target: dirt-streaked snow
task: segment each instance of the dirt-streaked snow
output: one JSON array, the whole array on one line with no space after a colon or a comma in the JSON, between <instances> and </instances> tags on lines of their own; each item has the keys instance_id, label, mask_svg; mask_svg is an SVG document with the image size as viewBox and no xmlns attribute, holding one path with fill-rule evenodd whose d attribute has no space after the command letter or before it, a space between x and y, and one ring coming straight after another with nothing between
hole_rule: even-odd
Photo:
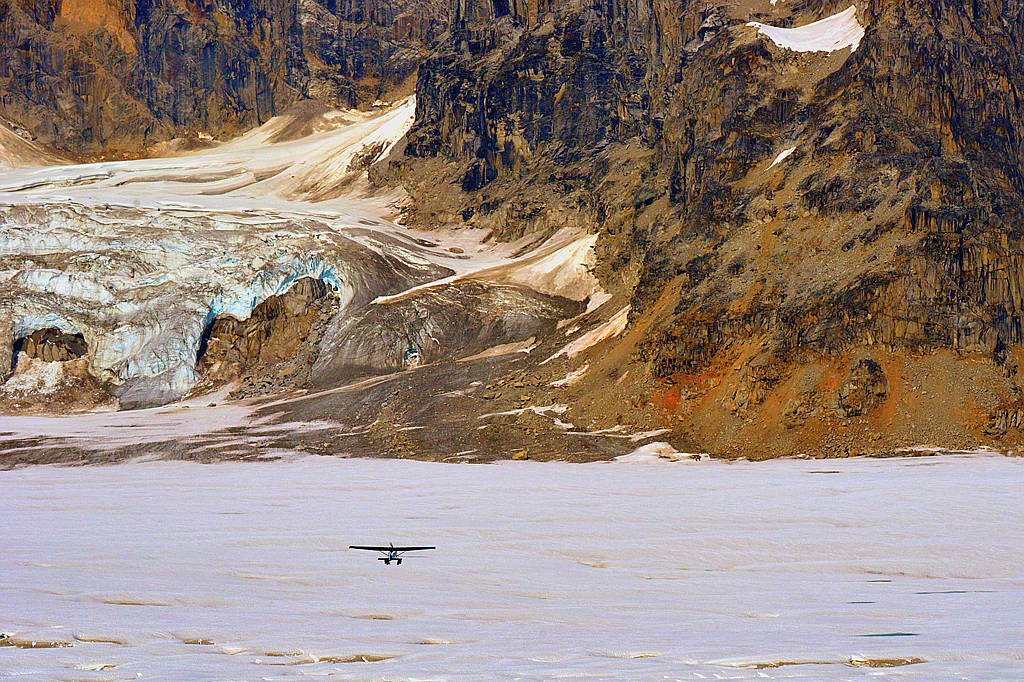
<instances>
[{"instance_id":1,"label":"dirt-streaked snow","mask_svg":"<svg viewBox=\"0 0 1024 682\"><path fill-rule=\"evenodd\" d=\"M24 138L17 133L4 121L0 119L0 169L6 169L39 166L64 162L62 158L50 150L37 143Z\"/></svg>"},{"instance_id":2,"label":"dirt-streaked snow","mask_svg":"<svg viewBox=\"0 0 1024 682\"><path fill-rule=\"evenodd\" d=\"M598 235L581 235L567 230L554 235L543 244L525 255L514 258L506 257L514 243L500 247L488 253L480 253L458 265L452 266L456 274L417 286L396 294L377 297L373 304L391 303L423 291L443 287L458 281L468 279L499 283L518 284L542 293L578 300L588 300L588 311L591 301L606 301L608 294L601 289L600 284L591 271L595 264L594 246Z\"/></svg>"},{"instance_id":3,"label":"dirt-streaked snow","mask_svg":"<svg viewBox=\"0 0 1024 682\"><path fill-rule=\"evenodd\" d=\"M213 406L191 406L186 401L160 407L126 411L108 410L61 416L41 415L0 415L0 447L6 446L6 441L24 439L38 439L99 451L177 440L187 442L192 439L231 429L252 429L260 427L261 421L253 417L254 408L243 402L230 402Z\"/></svg>"},{"instance_id":4,"label":"dirt-streaked snow","mask_svg":"<svg viewBox=\"0 0 1024 682\"><path fill-rule=\"evenodd\" d=\"M818 21L797 28L782 28L758 22L748 22L748 26L757 27L759 33L768 37L780 47L801 52L828 52L841 50L850 47L852 52L856 50L864 36L864 29L857 20L856 7L851 5L848 9Z\"/></svg>"},{"instance_id":5,"label":"dirt-streaked snow","mask_svg":"<svg viewBox=\"0 0 1024 682\"><path fill-rule=\"evenodd\" d=\"M583 334L566 345L545 362L548 362L563 355L571 359L585 350L605 340L619 336L625 329L628 323L628 315L631 307L627 305L614 314L609 320L596 328Z\"/></svg>"},{"instance_id":6,"label":"dirt-streaked snow","mask_svg":"<svg viewBox=\"0 0 1024 682\"><path fill-rule=\"evenodd\" d=\"M309 675L366 680L639 679L1020 679L1024 671L1024 496L1020 495L1024 461L991 456L889 460L568 464L512 463L484 466L315 458L269 463L200 464L160 462L81 468L40 467L0 473L0 629L11 643L69 643L65 648L31 649L0 645L0 677L7 679L278 679ZM390 568L347 545L382 542L437 544L438 549ZM868 666L924 661L891 669Z\"/></svg>"}]
</instances>

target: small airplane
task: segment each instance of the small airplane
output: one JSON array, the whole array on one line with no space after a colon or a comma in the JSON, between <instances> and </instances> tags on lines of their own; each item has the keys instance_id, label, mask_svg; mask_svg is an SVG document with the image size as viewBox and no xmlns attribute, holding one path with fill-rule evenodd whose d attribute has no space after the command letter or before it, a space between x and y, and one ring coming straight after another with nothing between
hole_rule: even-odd
<instances>
[{"instance_id":1,"label":"small airplane","mask_svg":"<svg viewBox=\"0 0 1024 682\"><path fill-rule=\"evenodd\" d=\"M406 552L415 551L432 550L437 548L433 546L409 546L395 547L392 543L387 546L349 546L349 549L376 551L383 553L383 555L377 559L388 565L393 561L399 566L402 562L402 554Z\"/></svg>"}]
</instances>

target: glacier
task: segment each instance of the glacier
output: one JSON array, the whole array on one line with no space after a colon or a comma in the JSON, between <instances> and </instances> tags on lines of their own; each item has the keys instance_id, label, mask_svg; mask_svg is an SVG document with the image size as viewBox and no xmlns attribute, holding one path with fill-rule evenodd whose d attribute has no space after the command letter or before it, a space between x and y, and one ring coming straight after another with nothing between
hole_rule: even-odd
<instances>
[{"instance_id":1,"label":"glacier","mask_svg":"<svg viewBox=\"0 0 1024 682\"><path fill-rule=\"evenodd\" d=\"M116 395L122 407L135 408L168 403L187 395L198 383L197 363L205 332L219 315L245 320L263 300L286 293L301 278L319 279L332 289L339 309L327 342L341 349L345 321L369 305L389 306L387 313L400 328L404 317L425 314L416 299L448 286L455 299L467 279L507 292L512 310L521 300L525 319L557 309L537 305L531 294L593 302L605 295L592 273L596 236L564 231L539 244L481 244L485 236L480 230L418 232L397 224L406 194L399 188L371 188L365 168L385 158L413 123L416 99L411 99L371 111L329 111L296 125L297 114L283 114L234 140L183 156L75 165L29 165L0 171L0 334L7 345L45 328L83 336L88 348L88 372ZM390 356L395 351L373 340L360 351ZM367 333L375 323L370 315L359 333ZM325 350L320 363L338 360ZM295 138L295 128L314 131Z\"/></svg>"},{"instance_id":2,"label":"glacier","mask_svg":"<svg viewBox=\"0 0 1024 682\"><path fill-rule=\"evenodd\" d=\"M13 340L47 327L83 336L88 344L90 374L113 387L124 405L163 403L186 394L197 383L196 360L204 330L218 314L245 319L260 302L283 293L301 278L317 278L332 287L342 308L449 275L452 254L422 245L387 219L394 196L367 197L364 169L350 167L354 157L368 149L382 155L403 135L411 123L415 104L410 100L383 112L332 112L323 117L321 132L296 140L273 141L291 121L281 116L232 142L187 157L64 166L22 167L0 173L0 314L9 321Z\"/></svg>"}]
</instances>

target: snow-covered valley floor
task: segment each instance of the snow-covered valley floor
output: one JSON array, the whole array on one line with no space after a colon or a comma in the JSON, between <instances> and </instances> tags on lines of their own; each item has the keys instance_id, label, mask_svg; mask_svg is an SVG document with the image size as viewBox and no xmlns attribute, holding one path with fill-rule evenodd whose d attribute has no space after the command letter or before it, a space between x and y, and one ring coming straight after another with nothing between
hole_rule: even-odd
<instances>
[{"instance_id":1,"label":"snow-covered valley floor","mask_svg":"<svg viewBox=\"0 0 1024 682\"><path fill-rule=\"evenodd\" d=\"M0 473L0 631L9 635L0 649L0 677L7 679L155 679L258 680L330 675L343 679L865 679L1020 679L1024 674L1024 499L1020 492L1024 461L994 456L946 457L886 460L568 464L519 462L480 466L363 459L305 458L262 463L137 462L107 467L33 467ZM437 544L438 550L389 567L347 545L383 542Z\"/></svg>"}]
</instances>

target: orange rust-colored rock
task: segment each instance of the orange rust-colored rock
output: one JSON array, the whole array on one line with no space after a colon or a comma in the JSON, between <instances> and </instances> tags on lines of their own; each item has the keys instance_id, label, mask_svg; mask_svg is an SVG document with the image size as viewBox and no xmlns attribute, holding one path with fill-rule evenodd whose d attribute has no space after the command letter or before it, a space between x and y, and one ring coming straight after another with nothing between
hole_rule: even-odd
<instances>
[{"instance_id":1,"label":"orange rust-colored rock","mask_svg":"<svg viewBox=\"0 0 1024 682\"><path fill-rule=\"evenodd\" d=\"M58 17L73 31L85 35L95 30L103 30L116 40L122 51L128 55L135 55L138 51L132 30L135 18L134 13L135 5L116 0L61 0Z\"/></svg>"}]
</instances>

